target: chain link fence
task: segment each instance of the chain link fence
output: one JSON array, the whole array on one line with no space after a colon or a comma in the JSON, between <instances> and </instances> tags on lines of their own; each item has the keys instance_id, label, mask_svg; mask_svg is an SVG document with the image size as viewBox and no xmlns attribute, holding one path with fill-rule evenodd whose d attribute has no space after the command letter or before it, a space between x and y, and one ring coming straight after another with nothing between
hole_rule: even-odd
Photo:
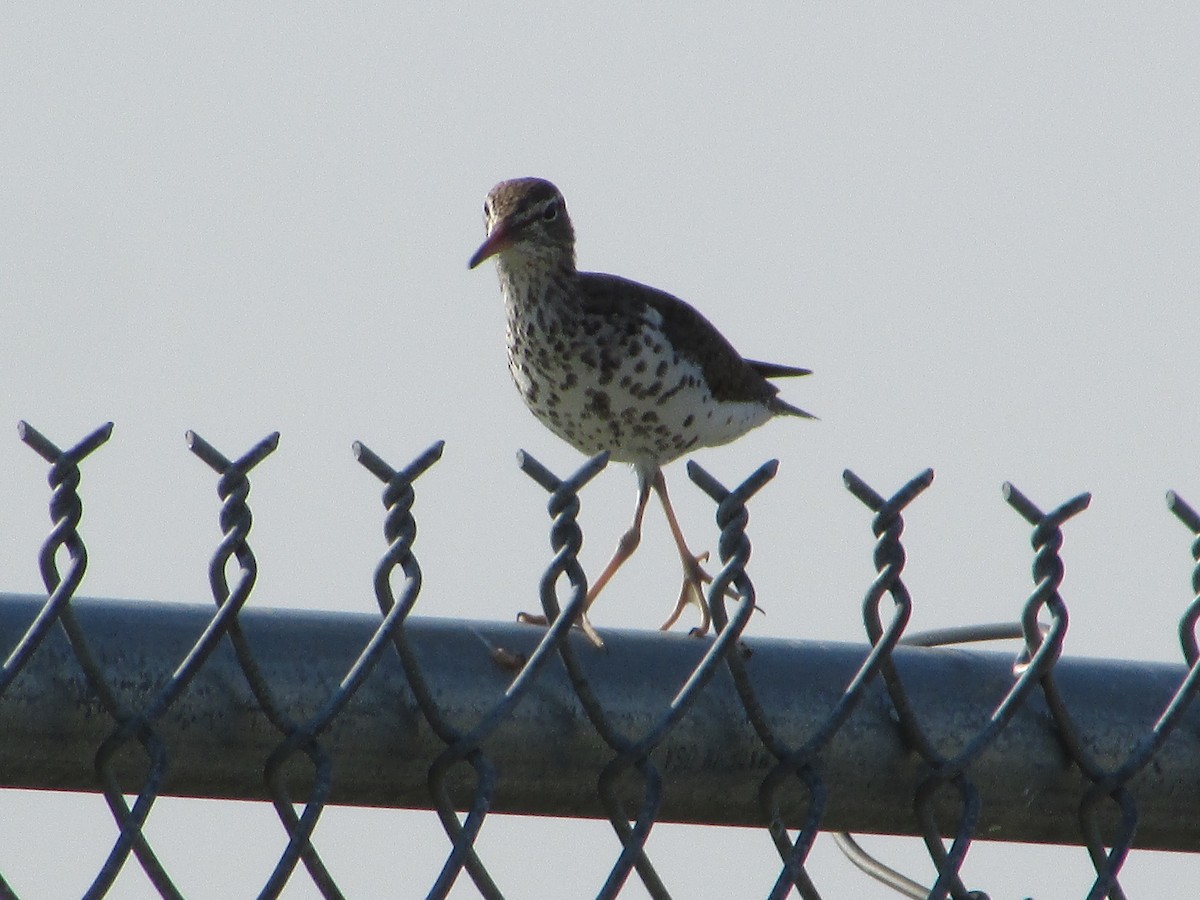
<instances>
[{"instance_id":1,"label":"chain link fence","mask_svg":"<svg viewBox=\"0 0 1200 900\"><path fill-rule=\"evenodd\" d=\"M208 567L214 607L77 597L87 564L81 523L80 466L112 433L108 424L65 451L24 422L20 438L49 464L51 532L38 556L45 596L0 595L0 785L103 793L120 834L86 896L104 897L132 855L162 897L182 897L143 831L158 796L185 796L270 801L289 840L259 896L276 897L302 866L324 897L343 896L312 835L328 803L430 809L437 815L452 848L427 895L442 898L464 877L489 899L505 894L473 847L490 812L608 819L620 848L599 897L616 897L633 877L655 898L671 896L645 846L657 821L763 827L778 852L780 868L769 897L822 897L805 864L818 833L833 832L852 861L904 897L984 898L959 878L973 839L1076 844L1086 849L1096 873L1088 898L1123 898L1118 876L1136 837L1139 848L1200 850L1200 717L1188 711L1200 670L1200 515L1172 492L1167 505L1192 536L1191 601L1179 622L1183 665L1061 658L1069 614L1061 596L1063 527L1089 505L1086 493L1045 511L1010 484L1003 489L1008 505L1031 526L1033 588L1016 624L905 634L913 603L904 583L903 513L934 480L929 469L885 497L848 470L843 476L875 537L875 577L863 599L865 646L742 638L756 602L750 575L747 504L775 475L772 461L730 489L693 462L688 475L714 502L722 567L708 590L716 633L708 638L606 629L606 649L598 649L573 629L587 589L580 562L579 492L607 463L600 455L563 480L523 453L519 465L548 495L551 553L538 593L549 627L415 617L422 575L415 553L414 484L442 455L438 443L399 469L359 443L354 456L383 486L385 551L373 575L377 614L306 613L249 608L257 567L250 543L249 475L278 445L275 433L233 460L191 432L187 445L216 475L223 537ZM939 875L932 885L918 885L861 851L850 832L919 835ZM1019 638L1017 655L937 646L994 638ZM17 896L0 876L0 897Z\"/></svg>"}]
</instances>

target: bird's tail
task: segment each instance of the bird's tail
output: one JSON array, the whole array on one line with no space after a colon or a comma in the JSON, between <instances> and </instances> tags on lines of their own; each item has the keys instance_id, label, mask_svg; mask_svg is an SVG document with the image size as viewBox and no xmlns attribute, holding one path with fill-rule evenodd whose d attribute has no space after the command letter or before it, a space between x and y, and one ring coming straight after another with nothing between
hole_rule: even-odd
<instances>
[{"instance_id":1,"label":"bird's tail","mask_svg":"<svg viewBox=\"0 0 1200 900\"><path fill-rule=\"evenodd\" d=\"M746 360L747 364L758 374L765 379L805 376L813 373L809 369L751 360ZM775 395L770 401L769 406L772 413L779 415L789 415L816 420L816 416L786 402Z\"/></svg>"},{"instance_id":2,"label":"bird's tail","mask_svg":"<svg viewBox=\"0 0 1200 900\"><path fill-rule=\"evenodd\" d=\"M818 421L818 417L808 412L790 404L778 397L772 397L770 404L771 412L777 415L790 415Z\"/></svg>"},{"instance_id":3,"label":"bird's tail","mask_svg":"<svg viewBox=\"0 0 1200 900\"><path fill-rule=\"evenodd\" d=\"M751 360L746 360L747 364L762 377L768 379L784 377L794 377L811 375L813 371L809 369Z\"/></svg>"}]
</instances>

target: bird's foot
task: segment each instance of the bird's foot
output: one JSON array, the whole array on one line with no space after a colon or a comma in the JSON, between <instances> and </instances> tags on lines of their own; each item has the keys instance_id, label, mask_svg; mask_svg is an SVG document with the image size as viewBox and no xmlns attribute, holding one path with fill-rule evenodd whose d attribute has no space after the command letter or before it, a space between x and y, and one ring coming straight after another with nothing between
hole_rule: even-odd
<instances>
[{"instance_id":1,"label":"bird's foot","mask_svg":"<svg viewBox=\"0 0 1200 900\"><path fill-rule=\"evenodd\" d=\"M671 615L659 629L663 631L669 630L676 622L689 603L696 605L701 615L701 624L691 629L689 635L701 637L708 633L711 622L711 615L704 586L712 583L714 579L701 565L711 557L707 552L695 556L680 557L684 562L684 578L679 598ZM725 589L725 596L732 600L740 600L742 595L731 586ZM754 610L761 613L765 611L756 604Z\"/></svg>"},{"instance_id":2,"label":"bird's foot","mask_svg":"<svg viewBox=\"0 0 1200 900\"><path fill-rule=\"evenodd\" d=\"M606 647L605 643L593 626L592 626L585 612L574 626L580 629L593 645L602 650ZM518 623L537 625L548 628L549 622L546 616L542 614L534 614L519 612L517 618Z\"/></svg>"},{"instance_id":3,"label":"bird's foot","mask_svg":"<svg viewBox=\"0 0 1200 900\"><path fill-rule=\"evenodd\" d=\"M710 554L706 552L696 556L680 556L684 569L684 577L678 601L671 615L659 629L663 631L669 630L676 622L689 603L696 605L701 615L701 624L690 630L689 634L696 636L704 636L708 632L711 618L707 602L705 598L704 585L711 583L714 579L703 569L702 564L708 560Z\"/></svg>"}]
</instances>

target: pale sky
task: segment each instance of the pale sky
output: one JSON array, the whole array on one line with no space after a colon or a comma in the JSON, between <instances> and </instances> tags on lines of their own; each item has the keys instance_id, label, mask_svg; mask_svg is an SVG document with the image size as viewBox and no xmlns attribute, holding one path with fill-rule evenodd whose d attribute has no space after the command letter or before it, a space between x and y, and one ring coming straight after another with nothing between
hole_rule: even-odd
<instances>
[{"instance_id":1,"label":"pale sky","mask_svg":"<svg viewBox=\"0 0 1200 900\"><path fill-rule=\"evenodd\" d=\"M0 591L40 591L35 552L47 533L45 465L15 437L19 418L66 446L111 418L115 436L84 468L85 533L91 561L81 594L209 603L206 562L218 539L215 477L184 448L189 427L233 457L278 428L281 448L253 474L258 605L372 612L371 571L383 547L378 485L351 458L356 438L398 465L443 438L445 459L417 485L418 555L426 575L418 614L501 620L536 604L536 582L549 557L544 493L515 468L521 447L564 476L583 460L526 412L505 368L502 304L492 267L465 268L482 235L481 200L495 181L526 174L550 178L564 191L578 235L580 266L646 281L696 304L747 356L814 368L782 393L821 421L779 421L697 459L729 485L776 456L780 475L751 505L752 574L767 615L753 617L749 635L865 642L858 605L872 578L870 516L840 485L848 466L886 495L928 465L938 478L906 517L914 629L1016 618L1031 588L1028 526L1001 501L1000 483L1010 479L1045 509L1090 489L1093 507L1066 528L1067 654L1181 661L1175 623L1189 601L1190 537L1162 503L1168 487L1200 505L1200 423L1194 366L1200 286L1200 6L1139 4L767 5L752 10L707 3L646 14L640 5L473 4L453 12L377 4L354 7L117 4L81 8L50 3L0 7L0 468ZM287 841L269 805L159 801L147 827L152 844L188 897L256 894ZM101 797L0 794L0 872L23 897L77 897L117 836ZM449 848L434 814L329 809L316 844L348 896L424 896ZM493 819L485 827L479 851L508 897L593 896L621 849L608 825ZM674 896L759 896L773 883L779 864L766 831L656 827L647 849ZM968 884L999 897L1083 896L1093 878L1084 850L976 844L963 871ZM642 548L594 608L596 627L656 628L675 600L678 564L659 511L651 509ZM616 465L583 497L584 565L598 572L633 510L634 476ZM1157 896L1200 871L1196 859L1134 852L1121 882L1131 896ZM847 865L823 837L808 868L828 897L893 897ZM677 464L666 473L685 530L696 549L716 548L711 506ZM867 839L908 876L927 881L932 867L918 839ZM151 888L132 862L112 895L143 898ZM297 871L286 897L314 896L305 872ZM476 896L465 876L454 896Z\"/></svg>"}]
</instances>

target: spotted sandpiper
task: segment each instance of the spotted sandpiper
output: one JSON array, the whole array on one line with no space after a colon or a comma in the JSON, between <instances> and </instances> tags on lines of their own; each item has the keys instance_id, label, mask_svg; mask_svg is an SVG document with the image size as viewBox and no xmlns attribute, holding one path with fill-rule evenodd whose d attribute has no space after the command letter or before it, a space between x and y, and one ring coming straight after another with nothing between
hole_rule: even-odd
<instances>
[{"instance_id":1,"label":"spotted sandpiper","mask_svg":"<svg viewBox=\"0 0 1200 900\"><path fill-rule=\"evenodd\" d=\"M598 646L604 646L586 615L597 596L639 545L644 512L651 489L660 497L685 574L678 602L661 630L670 629L690 601L698 607L701 621L693 633L706 634L711 620L702 585L712 580L700 565L708 555L696 556L688 549L668 496L662 467L690 450L729 443L777 415L814 417L778 397L778 388L767 379L810 374L811 370L744 359L701 313L677 297L628 279L576 270L574 231L561 193L551 182L533 177L502 181L489 192L483 208L487 237L469 261L471 269L495 256L506 311L509 370L528 408L547 428L587 455L609 450L611 460L631 463L639 480L634 522L621 538L613 557L586 594L580 626Z\"/></svg>"}]
</instances>

